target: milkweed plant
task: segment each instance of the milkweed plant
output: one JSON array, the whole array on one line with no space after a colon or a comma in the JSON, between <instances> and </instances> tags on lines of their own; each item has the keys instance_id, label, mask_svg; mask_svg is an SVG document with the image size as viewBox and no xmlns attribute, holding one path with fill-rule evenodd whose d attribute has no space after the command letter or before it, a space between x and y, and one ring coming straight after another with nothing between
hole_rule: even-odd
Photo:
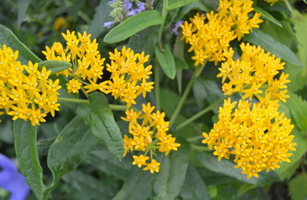
<instances>
[{"instance_id":1,"label":"milkweed plant","mask_svg":"<svg viewBox=\"0 0 307 200\"><path fill-rule=\"evenodd\" d=\"M302 199L307 196L306 183L307 120L306 85L307 46L306 39L307 24L306 5L302 2L270 0L221 0L217 1L181 0L120 0L73 3L69 1L36 4L30 0L23 3L8 2L4 4L12 15L18 16L16 25L2 21L0 27L0 154L7 164L11 161L3 155L19 160L17 169L12 163L14 173L7 170L4 163L0 163L0 198L16 200L21 199L112 199L116 200L137 199L256 199L262 197L281 199L280 188L287 187L286 195L292 199ZM16 198L17 192L9 184L20 185L20 191L27 193ZM27 37L33 38L30 46ZM28 197L28 186L32 192Z\"/></svg>"}]
</instances>

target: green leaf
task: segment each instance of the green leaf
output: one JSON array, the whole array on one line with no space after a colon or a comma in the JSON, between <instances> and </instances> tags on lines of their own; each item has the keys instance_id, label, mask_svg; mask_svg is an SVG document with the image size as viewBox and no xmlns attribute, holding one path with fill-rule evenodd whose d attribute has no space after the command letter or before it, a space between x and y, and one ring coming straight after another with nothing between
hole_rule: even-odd
<instances>
[{"instance_id":1,"label":"green leaf","mask_svg":"<svg viewBox=\"0 0 307 200\"><path fill-rule=\"evenodd\" d=\"M152 176L149 171L143 171L137 167L133 165L133 170L127 175L127 179L124 183L123 187L121 189L112 200L142 200L147 199L151 191L151 186L152 188L151 182Z\"/></svg>"},{"instance_id":2,"label":"green leaf","mask_svg":"<svg viewBox=\"0 0 307 200\"><path fill-rule=\"evenodd\" d=\"M167 7L168 10L172 10L173 9L182 7L192 3L200 1L201 0L170 0Z\"/></svg>"},{"instance_id":3,"label":"green leaf","mask_svg":"<svg viewBox=\"0 0 307 200\"><path fill-rule=\"evenodd\" d=\"M108 32L103 41L107 43L114 43L122 41L144 29L150 26L157 25L163 23L164 19L161 17L160 13L156 10L149 10L140 13L131 17L124 21L116 27L114 28L109 32Z\"/></svg>"},{"instance_id":4,"label":"green leaf","mask_svg":"<svg viewBox=\"0 0 307 200\"><path fill-rule=\"evenodd\" d=\"M22 119L18 119L14 121L13 126L15 149L20 169L25 178L27 183L37 198L40 199L42 198L44 187L42 179L43 177L43 171L39 161L37 149L37 126L32 126L30 120L26 121Z\"/></svg>"},{"instance_id":5,"label":"green leaf","mask_svg":"<svg viewBox=\"0 0 307 200\"><path fill-rule=\"evenodd\" d=\"M130 156L127 156L120 161L112 155L109 152L105 146L101 147L103 148L99 148L96 150L92 150L85 156L84 161L88 164L92 165L98 170L107 174L112 175L121 180L126 180L127 178L127 174L129 174L131 170L131 166L132 160ZM96 143L99 144L100 142Z\"/></svg>"},{"instance_id":6,"label":"green leaf","mask_svg":"<svg viewBox=\"0 0 307 200\"><path fill-rule=\"evenodd\" d=\"M17 28L20 29L21 24L24 20L26 16L26 12L31 1L32 0L17 0L18 15L17 20Z\"/></svg>"},{"instance_id":7,"label":"green leaf","mask_svg":"<svg viewBox=\"0 0 307 200\"><path fill-rule=\"evenodd\" d=\"M51 71L50 75L52 75L65 70L71 67L72 66L70 62L63 61L47 60L48 61L43 61L38 63L38 71L41 71L43 67L46 67L47 71Z\"/></svg>"},{"instance_id":8,"label":"green leaf","mask_svg":"<svg viewBox=\"0 0 307 200\"><path fill-rule=\"evenodd\" d=\"M0 24L0 47L1 49L3 45L9 46L8 47L12 48L13 51L17 51L18 49L19 53L18 60L23 64L27 65L28 63L28 61L32 61L33 63L40 62L41 62L41 59L39 58L32 52L20 41L18 39L12 32L11 30Z\"/></svg>"},{"instance_id":9,"label":"green leaf","mask_svg":"<svg viewBox=\"0 0 307 200\"><path fill-rule=\"evenodd\" d=\"M242 182L251 184L260 185L267 185L271 184L275 182L281 181L281 179L277 173L273 171L269 171L267 174L265 171L260 171L262 172L258 173L259 177L258 178L254 177L247 179L247 175L241 173L242 170L238 168L238 169L234 168L236 164L230 160L224 159L220 161L218 161L218 157L213 155L211 151L211 153L207 152L196 152L195 154L198 159L203 166L204 167L214 172L220 173L229 176L238 180Z\"/></svg>"},{"instance_id":10,"label":"green leaf","mask_svg":"<svg viewBox=\"0 0 307 200\"><path fill-rule=\"evenodd\" d=\"M290 180L288 184L289 192L290 195L292 200L302 200L307 194L307 189L306 191L307 185L307 174L305 173L301 173Z\"/></svg>"},{"instance_id":11,"label":"green leaf","mask_svg":"<svg viewBox=\"0 0 307 200\"><path fill-rule=\"evenodd\" d=\"M176 17L180 9L181 8L177 8L172 10L171 10L167 12L167 15L163 25L163 30L168 29L166 28L170 27L171 24L177 22L173 20L176 18Z\"/></svg>"},{"instance_id":12,"label":"green leaf","mask_svg":"<svg viewBox=\"0 0 307 200\"><path fill-rule=\"evenodd\" d=\"M104 142L108 149L111 154L120 160L122 159L124 152L124 146L123 141L120 130L115 121L113 115L111 108L110 108L106 97L102 93L94 92L89 95L89 105L85 104L78 107L77 112L80 117L91 127L91 132L102 141Z\"/></svg>"},{"instance_id":13,"label":"green leaf","mask_svg":"<svg viewBox=\"0 0 307 200\"><path fill-rule=\"evenodd\" d=\"M200 1L198 1L193 3L192 3L185 6L181 9L174 20L175 21L179 21L181 19L192 10L196 10L203 11L209 13L211 10L207 5Z\"/></svg>"},{"instance_id":14,"label":"green leaf","mask_svg":"<svg viewBox=\"0 0 307 200\"><path fill-rule=\"evenodd\" d=\"M196 199L203 200L210 200L209 194L208 194L206 186L199 174L198 172L193 165L189 164L185 180L180 192L180 195L183 200L198 200Z\"/></svg>"},{"instance_id":15,"label":"green leaf","mask_svg":"<svg viewBox=\"0 0 307 200\"><path fill-rule=\"evenodd\" d=\"M282 24L271 15L266 11L259 7L255 5L253 5L253 7L255 10L256 11L260 13L261 13L261 15L268 19L270 21L277 25L277 26L282 27Z\"/></svg>"},{"instance_id":16,"label":"green leaf","mask_svg":"<svg viewBox=\"0 0 307 200\"><path fill-rule=\"evenodd\" d=\"M245 183L242 183L244 184L240 184L237 194L238 198L239 197L244 194L248 191L256 187L257 186L249 184Z\"/></svg>"},{"instance_id":17,"label":"green leaf","mask_svg":"<svg viewBox=\"0 0 307 200\"><path fill-rule=\"evenodd\" d=\"M108 31L108 28L104 26L104 23L107 22L114 20L114 19L111 15L110 17L110 12L112 9L109 4L108 5L109 0L101 0L99 6L96 7L96 11L95 12L94 17L88 29L87 33L92 35L91 36L92 38L96 38L102 34L103 33Z\"/></svg>"},{"instance_id":18,"label":"green leaf","mask_svg":"<svg viewBox=\"0 0 307 200\"><path fill-rule=\"evenodd\" d=\"M111 197L115 195L109 186L105 184L101 181L91 176L86 174L79 170L75 170L73 171L68 173L64 175L62 179L68 184L87 195L87 198L94 199L105 200L109 200L112 198Z\"/></svg>"},{"instance_id":19,"label":"green leaf","mask_svg":"<svg viewBox=\"0 0 307 200\"><path fill-rule=\"evenodd\" d=\"M295 123L300 129L306 133L307 133L307 118L303 115L301 111L297 111L293 109L290 109L293 117L294 118L296 123Z\"/></svg>"},{"instance_id":20,"label":"green leaf","mask_svg":"<svg viewBox=\"0 0 307 200\"><path fill-rule=\"evenodd\" d=\"M306 153L307 149L307 139L304 135L307 133L305 132L303 133L295 126L291 134L295 136L293 139L293 143L298 143L295 147L296 151L290 151L293 155L289 158L291 162L290 163L284 162L280 163L280 168L276 169L277 172L285 177L286 177L288 169L295 165L298 160ZM289 90L287 94L291 97L289 98L288 98L286 103L282 102L280 102L279 112L281 112L280 107L282 107L282 112L285 112L285 116L290 119L292 116L294 111L298 113L300 113L304 116L307 116L307 102L300 97L295 94L291 93ZM290 112L290 108L291 110L292 112Z\"/></svg>"},{"instance_id":21,"label":"green leaf","mask_svg":"<svg viewBox=\"0 0 307 200\"><path fill-rule=\"evenodd\" d=\"M164 72L170 79L174 79L176 74L176 70L174 57L173 56L168 46L169 45L163 44L162 48L164 51L165 52L160 51L160 49L158 45L155 46L155 53L160 64Z\"/></svg>"},{"instance_id":22,"label":"green leaf","mask_svg":"<svg viewBox=\"0 0 307 200\"><path fill-rule=\"evenodd\" d=\"M43 199L47 200L52 191L55 189L61 178L65 174L77 168L82 161L84 157L91 148L97 143L98 139L94 136L92 134L89 126L85 124L83 120L77 115L71 122L67 124L57 137L53 144L51 145L47 159L48 166L52 173L53 177L53 182L49 187L45 189Z\"/></svg>"},{"instance_id":23,"label":"green leaf","mask_svg":"<svg viewBox=\"0 0 307 200\"><path fill-rule=\"evenodd\" d=\"M278 57L291 63L295 65L304 67L304 65L295 55L288 47L276 41L269 35L264 33L260 30L258 29L254 29L253 32L245 36L244 37L245 40L251 43L256 45L260 45L263 49L271 53L276 55L276 57Z\"/></svg>"},{"instance_id":24,"label":"green leaf","mask_svg":"<svg viewBox=\"0 0 307 200\"><path fill-rule=\"evenodd\" d=\"M171 200L178 196L179 193L185 179L188 166L189 158L189 143L182 138L177 138L175 143L179 143L182 145L178 149L178 151L172 151L167 157L163 154L160 155L158 160L161 164L159 173L156 174L154 182L154 191L156 195L155 199Z\"/></svg>"},{"instance_id":25,"label":"green leaf","mask_svg":"<svg viewBox=\"0 0 307 200\"><path fill-rule=\"evenodd\" d=\"M143 50L145 55L150 55L150 58L148 59L151 59L153 54L155 44L157 43L158 37L158 33L160 29L160 26L151 26L134 35L129 38L129 41L127 46L134 50L135 53L141 53Z\"/></svg>"},{"instance_id":26,"label":"green leaf","mask_svg":"<svg viewBox=\"0 0 307 200\"><path fill-rule=\"evenodd\" d=\"M216 82L207 78L197 78L194 80L193 87L193 93L195 97L197 103L200 108L200 109L204 108L206 104L205 105L206 100L209 104L212 104L223 98L224 95L223 94Z\"/></svg>"},{"instance_id":27,"label":"green leaf","mask_svg":"<svg viewBox=\"0 0 307 200\"><path fill-rule=\"evenodd\" d=\"M175 56L174 57L176 69L188 69L188 66L186 62L179 58Z\"/></svg>"},{"instance_id":28,"label":"green leaf","mask_svg":"<svg viewBox=\"0 0 307 200\"><path fill-rule=\"evenodd\" d=\"M297 44L298 52L298 56L306 66L307 64L307 40L306 36L307 26L306 27L307 21L307 16L304 14L299 13L298 11L294 11L292 17L291 16L291 21L293 25L293 29L295 30L295 33L298 40L298 46Z\"/></svg>"}]
</instances>

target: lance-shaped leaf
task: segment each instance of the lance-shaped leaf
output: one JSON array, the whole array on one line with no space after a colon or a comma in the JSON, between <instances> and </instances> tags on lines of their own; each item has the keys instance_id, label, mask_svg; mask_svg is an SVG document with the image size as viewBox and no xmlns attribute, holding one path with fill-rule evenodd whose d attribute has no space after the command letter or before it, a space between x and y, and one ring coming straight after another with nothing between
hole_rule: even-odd
<instances>
[{"instance_id":1,"label":"lance-shaped leaf","mask_svg":"<svg viewBox=\"0 0 307 200\"><path fill-rule=\"evenodd\" d=\"M155 46L155 53L160 64L164 72L169 78L174 79L176 74L176 70L174 57L173 56L168 46L169 45L163 44L162 47L163 50L161 51L158 45Z\"/></svg>"},{"instance_id":2,"label":"lance-shaped leaf","mask_svg":"<svg viewBox=\"0 0 307 200\"><path fill-rule=\"evenodd\" d=\"M64 61L46 60L48 61L43 61L38 63L38 71L41 71L43 67L46 67L47 71L51 71L50 75L55 74L59 72L63 71L71 67L71 63Z\"/></svg>"},{"instance_id":3,"label":"lance-shaped leaf","mask_svg":"<svg viewBox=\"0 0 307 200\"><path fill-rule=\"evenodd\" d=\"M94 199L105 200L109 200L112 198L111 197L115 195L110 186L105 184L104 185L104 181L98 180L92 176L85 173L79 170L75 170L71 172L64 175L62 179L67 183L78 190L86 194L88 198Z\"/></svg>"},{"instance_id":4,"label":"lance-shaped leaf","mask_svg":"<svg viewBox=\"0 0 307 200\"><path fill-rule=\"evenodd\" d=\"M193 165L189 164L188 169L184 183L180 192L180 195L183 200L195 200L197 199L208 200L210 199L206 186L201 177Z\"/></svg>"},{"instance_id":5,"label":"lance-shaped leaf","mask_svg":"<svg viewBox=\"0 0 307 200\"><path fill-rule=\"evenodd\" d=\"M257 29L254 29L253 32L245 36L244 37L245 40L251 43L256 45L260 45L263 49L271 53L271 54L275 54L277 58L278 57L291 63L295 65L304 67L304 65L296 56L287 46L276 41L269 35Z\"/></svg>"},{"instance_id":6,"label":"lance-shaped leaf","mask_svg":"<svg viewBox=\"0 0 307 200\"><path fill-rule=\"evenodd\" d=\"M39 161L37 149L37 126L32 126L30 121L25 121L22 119L17 119L13 124L14 140L16 153L20 169L25 178L27 183L30 187L38 199L42 199L41 198L43 194L44 187L42 179L43 171Z\"/></svg>"},{"instance_id":7,"label":"lance-shaped leaf","mask_svg":"<svg viewBox=\"0 0 307 200\"><path fill-rule=\"evenodd\" d=\"M218 161L218 157L213 155L212 153L202 152L196 152L195 154L198 159L203 166L204 167L214 172L220 173L230 177L232 177L242 182L258 185L268 185L275 182L281 181L281 179L279 175L274 171L269 171L268 173L264 170L257 174L260 176L258 178L254 177L247 179L247 175L240 172L243 171L239 168L234 168L236 164L232 161L227 159L223 159L220 161Z\"/></svg>"},{"instance_id":8,"label":"lance-shaped leaf","mask_svg":"<svg viewBox=\"0 0 307 200\"><path fill-rule=\"evenodd\" d=\"M53 144L51 145L48 156L47 161L48 166L52 173L53 177L53 181L49 187L45 189L43 199L46 200L51 193L56 187L60 180L63 175L77 168L82 161L84 157L91 148L97 143L98 139L92 135L90 130L90 126L86 125L82 119L77 115L71 122L67 124L64 128L59 134Z\"/></svg>"},{"instance_id":9,"label":"lance-shaped leaf","mask_svg":"<svg viewBox=\"0 0 307 200\"><path fill-rule=\"evenodd\" d=\"M261 13L261 15L268 19L270 21L277 25L277 26L282 27L282 24L271 15L266 11L259 7L254 5L253 7L255 10L256 11L260 13Z\"/></svg>"},{"instance_id":10,"label":"lance-shaped leaf","mask_svg":"<svg viewBox=\"0 0 307 200\"><path fill-rule=\"evenodd\" d=\"M27 65L28 63L28 61L37 62L41 62L41 59L39 58L31 51L13 34L11 30L0 24L0 47L1 49L3 45L5 45L11 48L15 51L18 50L19 52L18 60L23 64Z\"/></svg>"},{"instance_id":11,"label":"lance-shaped leaf","mask_svg":"<svg viewBox=\"0 0 307 200\"><path fill-rule=\"evenodd\" d=\"M152 174L148 171L145 172L135 166L133 166L133 170L126 176L128 176L126 181L125 181L123 186L117 194L112 200L142 200L147 199L151 191L152 187L151 182Z\"/></svg>"},{"instance_id":12,"label":"lance-shaped leaf","mask_svg":"<svg viewBox=\"0 0 307 200\"><path fill-rule=\"evenodd\" d=\"M164 19L161 17L160 13L156 10L148 10L150 11L145 11L138 14L129 18L114 28L105 36L104 41L104 42L109 43L114 43L122 41L126 39L140 31L150 26L157 25L163 23Z\"/></svg>"},{"instance_id":13,"label":"lance-shaped leaf","mask_svg":"<svg viewBox=\"0 0 307 200\"><path fill-rule=\"evenodd\" d=\"M200 1L201 0L170 0L167 7L168 10L172 10L173 9L182 7L192 3Z\"/></svg>"},{"instance_id":14,"label":"lance-shaped leaf","mask_svg":"<svg viewBox=\"0 0 307 200\"><path fill-rule=\"evenodd\" d=\"M177 138L175 143L179 143L182 145L178 149L178 151L173 151L166 157L164 153L160 155L158 160L161 164L159 173L156 174L154 182L154 191L156 195L155 199L171 200L176 198L179 194L185 179L187 171L189 159L189 143L182 138Z\"/></svg>"},{"instance_id":15,"label":"lance-shaped leaf","mask_svg":"<svg viewBox=\"0 0 307 200\"><path fill-rule=\"evenodd\" d=\"M91 128L91 132L97 137L104 142L107 147L109 152L118 159L122 159L124 152L124 148L123 141L120 130L116 123L114 119L113 114L109 105L106 97L102 93L94 92L89 95L89 104L80 105L77 110L78 115L88 124L89 124Z\"/></svg>"}]
</instances>

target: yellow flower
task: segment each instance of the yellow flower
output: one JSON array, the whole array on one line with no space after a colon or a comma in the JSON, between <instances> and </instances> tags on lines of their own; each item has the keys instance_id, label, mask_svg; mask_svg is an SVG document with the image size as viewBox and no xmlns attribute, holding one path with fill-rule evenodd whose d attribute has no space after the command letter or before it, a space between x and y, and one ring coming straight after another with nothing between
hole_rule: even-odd
<instances>
[{"instance_id":1,"label":"yellow flower","mask_svg":"<svg viewBox=\"0 0 307 200\"><path fill-rule=\"evenodd\" d=\"M68 93L72 93L71 92L75 93L79 93L79 89L81 89L82 82L81 84L78 80L73 79L68 82L70 83L66 83L68 91Z\"/></svg>"},{"instance_id":2,"label":"yellow flower","mask_svg":"<svg viewBox=\"0 0 307 200\"><path fill-rule=\"evenodd\" d=\"M134 160L132 164L134 165L138 165L139 168L143 167L141 166L143 165L147 165L146 160L150 159L148 158L150 157L142 155L138 156L134 156L136 155L133 156Z\"/></svg>"},{"instance_id":3,"label":"yellow flower","mask_svg":"<svg viewBox=\"0 0 307 200\"><path fill-rule=\"evenodd\" d=\"M147 166L143 169L144 171L149 170L150 170L151 173L158 172L159 172L160 166L159 168L160 164L161 163L157 162L154 158L151 162L152 163L147 164Z\"/></svg>"}]
</instances>

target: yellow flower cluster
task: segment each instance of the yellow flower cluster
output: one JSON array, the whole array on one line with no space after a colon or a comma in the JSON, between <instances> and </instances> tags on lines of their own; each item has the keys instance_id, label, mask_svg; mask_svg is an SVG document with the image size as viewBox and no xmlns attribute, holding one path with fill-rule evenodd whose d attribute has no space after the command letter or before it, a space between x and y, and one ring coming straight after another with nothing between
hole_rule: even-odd
<instances>
[{"instance_id":1,"label":"yellow flower cluster","mask_svg":"<svg viewBox=\"0 0 307 200\"><path fill-rule=\"evenodd\" d=\"M146 166L143 170L150 170L150 173L159 172L160 163L153 159L153 155L155 155L155 151L157 148L161 152L165 152L166 157L170 152L172 150L177 151L177 149L180 145L179 143L175 143L175 138L170 134L165 133L169 130L169 122L164 120L165 114L164 112L160 113L161 111L153 112L155 107L148 103L147 105L143 104L142 107L143 107L142 111L137 112L132 109L126 111L126 117L121 118L129 123L129 133L134 137L130 138L126 135L125 135L123 140L125 150L124 157L128 151L141 151L146 152L138 156L134 155L133 158L134 158L133 165L138 165L139 168ZM150 151L151 163L146 162L150 157L146 156ZM142 121L142 123L138 122Z\"/></svg>"},{"instance_id":2,"label":"yellow flower cluster","mask_svg":"<svg viewBox=\"0 0 307 200\"><path fill-rule=\"evenodd\" d=\"M199 64L204 64L204 60L208 58L209 61L215 62L215 65L220 62L225 60L224 52L229 48L229 42L236 38L240 41L244 34L248 34L254 28L259 28L258 24L262 22L259 13L255 13L252 18L248 17L253 10L252 6L254 1L248 0L220 0L220 2L217 15L212 11L208 13L206 18L204 14L201 15L197 13L194 18L190 18L191 23L185 22L181 26L183 35L181 39L185 39L185 42L190 44L191 46L188 51L194 51L195 55L191 58L195 61L195 67Z\"/></svg>"},{"instance_id":3,"label":"yellow flower cluster","mask_svg":"<svg viewBox=\"0 0 307 200\"><path fill-rule=\"evenodd\" d=\"M111 64L107 64L106 70L110 72L111 74L110 80L101 81L98 85L96 82L102 79L104 66L103 65L105 58L102 58L98 50L98 45L95 38L92 42L89 35L85 32L82 34L78 32L78 38L73 31L71 34L68 30L66 34L62 34L66 42L67 46L65 50L60 42L55 42L51 48L46 47L46 51L42 51L48 61L49 60L72 61L72 68L60 72L71 79L67 85L68 92L78 93L79 89L83 89L82 84L85 84L84 89L87 89L86 93L89 93L98 90L106 94L110 93L116 99L119 97L121 101L126 102L129 108L132 104L136 104L135 100L138 95L142 93L145 98L147 92L150 92L153 87L154 82L148 82L146 81L152 73L151 70L152 66L150 65L145 68L144 63L148 61L149 56L144 56L144 52L135 54L130 48L123 47L121 51L115 49L115 53L109 52L110 56Z\"/></svg>"},{"instance_id":4,"label":"yellow flower cluster","mask_svg":"<svg viewBox=\"0 0 307 200\"><path fill-rule=\"evenodd\" d=\"M1 50L0 48L0 110L4 109L7 114L13 116L13 120L20 118L25 120L29 119L33 126L45 121L44 117L50 112L53 117L55 112L59 110L60 105L57 101L58 90L62 87L59 84L59 80L53 81L48 79L51 72L46 70L44 66L41 71L38 71L38 63L33 64L30 60L27 65L23 65L17 60L19 52L13 50L5 45L4 44ZM23 71L27 72L24 75ZM4 113L1 111L0 115Z\"/></svg>"},{"instance_id":5,"label":"yellow flower cluster","mask_svg":"<svg viewBox=\"0 0 307 200\"><path fill-rule=\"evenodd\" d=\"M280 168L278 164L283 161L290 162L289 158L292 154L288 150L296 151L294 147L297 144L292 142L294 136L290 134L294 126L290 124L290 119L285 118L284 113L277 112L279 100L286 101L287 95L287 88L286 84L290 82L287 78L289 74L282 73L279 78L275 78L284 67L284 63L280 63L280 59L267 53L259 46L258 47L243 43L240 45L242 52L241 57L235 61L232 58L234 52L231 47L225 54L227 61L221 64L220 72L216 77L222 77L223 84L222 89L225 95L230 95L236 92L243 93L242 99L235 110L233 110L237 102L230 103L230 99L224 101L224 106L219 108L219 120L209 134L203 133L205 139L201 142L208 144L210 150L214 144L215 151L213 154L218 156L219 161L222 157L229 159L230 154L235 154L235 158L236 168L242 167L242 174L247 174L247 178L253 176L258 177L258 172L267 169L267 173L270 169ZM254 95L258 98L259 102L253 104L253 108L247 99L251 100ZM264 89L266 94L260 96ZM228 83L224 83L226 79L230 79ZM232 147L235 150L229 151Z\"/></svg>"},{"instance_id":6,"label":"yellow flower cluster","mask_svg":"<svg viewBox=\"0 0 307 200\"><path fill-rule=\"evenodd\" d=\"M286 63L281 63L280 57L276 59L274 54L271 56L269 52L267 54L260 46L256 47L255 45L251 46L252 45L242 43L240 46L242 51L241 57L235 61L232 59L233 51L230 47L227 56L227 61L222 64L220 69L219 67L220 72L216 77L222 77L222 82L223 83L222 89L225 95L229 95L235 92L239 92L244 93L243 99L249 98L251 100L254 94L265 107L271 104L278 106L278 101L281 100L285 102L286 98L290 98L287 94L287 85L285 85L291 81L287 79L289 75L282 73L279 78L273 78L278 75L280 70L284 69L284 64ZM265 97L261 97L263 96L259 95L263 93L262 88L265 89ZM226 78L230 79L228 83L224 83Z\"/></svg>"},{"instance_id":7,"label":"yellow flower cluster","mask_svg":"<svg viewBox=\"0 0 307 200\"><path fill-rule=\"evenodd\" d=\"M237 102L232 103L230 98L224 101L224 106L219 108L219 121L214 126L214 127L209 134L203 133L204 138L203 143L207 144L211 150L213 145L215 150L213 154L217 156L220 161L222 157L229 159L230 154L234 154L235 156L234 162L237 164L235 168L241 167L243 174L247 174L248 179L253 176L258 177L258 173L264 169L268 170L281 167L277 164L283 161L290 162L289 158L292 154L287 152L290 150L295 151L294 146L297 144L292 142L294 136L290 134L294 126L290 124L290 119L284 118L284 113L280 114L277 110L277 107L270 105L267 108L259 103L254 104L252 109L250 108L251 104L246 100L240 100L237 108L232 112Z\"/></svg>"}]
</instances>

